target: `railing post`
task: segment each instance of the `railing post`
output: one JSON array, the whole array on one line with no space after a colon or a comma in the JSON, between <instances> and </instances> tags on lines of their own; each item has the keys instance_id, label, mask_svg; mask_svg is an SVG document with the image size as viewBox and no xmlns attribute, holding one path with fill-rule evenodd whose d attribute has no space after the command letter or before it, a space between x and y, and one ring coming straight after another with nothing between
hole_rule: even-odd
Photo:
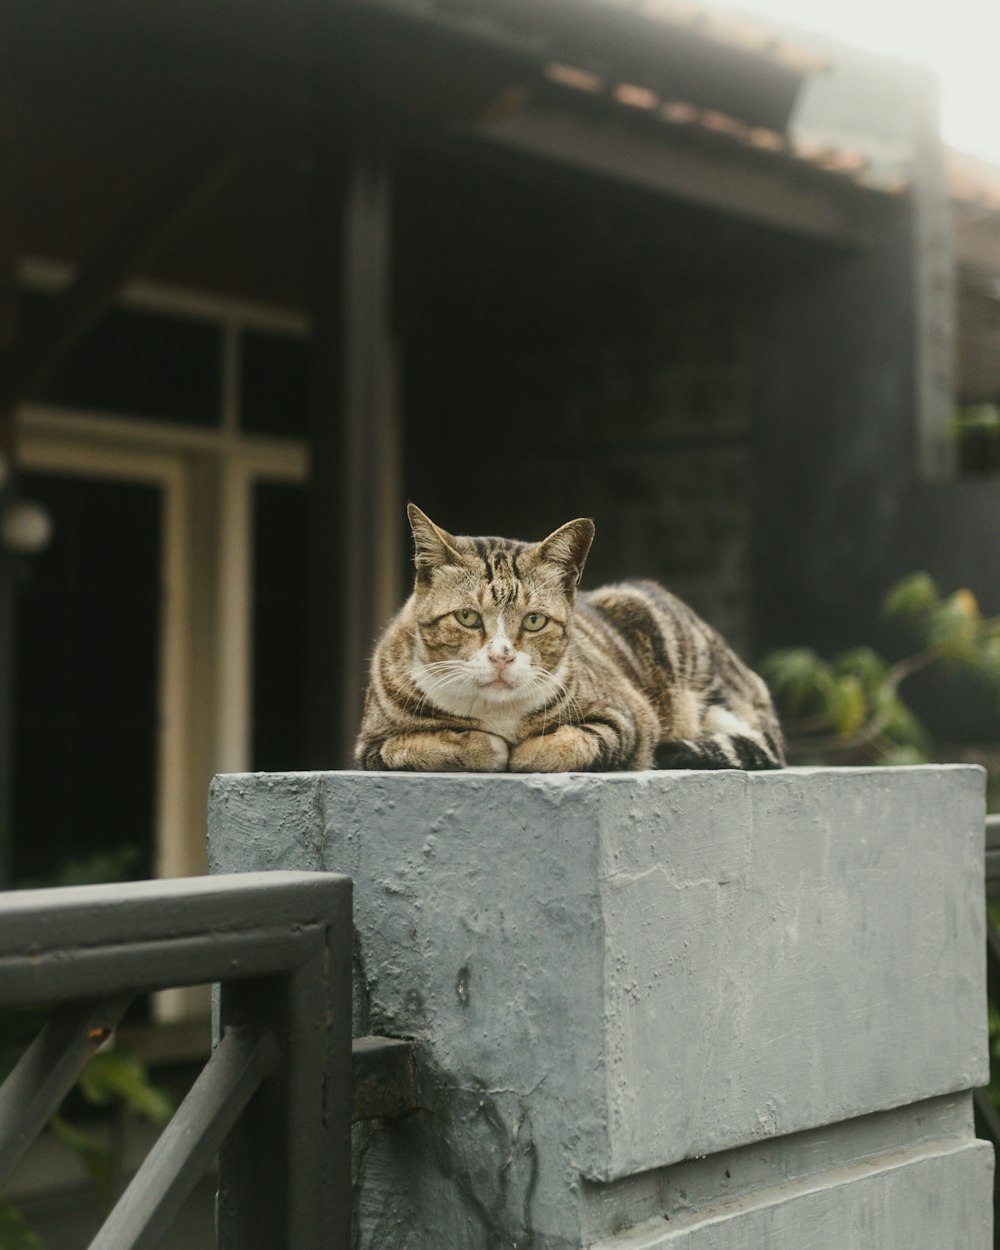
<instances>
[{"instance_id":1,"label":"railing post","mask_svg":"<svg viewBox=\"0 0 1000 1250\"><path fill-rule=\"evenodd\" d=\"M351 1065L351 907L344 906L329 914L325 940L290 978L229 983L220 989L219 1026L224 1030L238 1024L270 1030L281 1056L271 1076L264 1081L221 1152L218 1216L220 1250L348 1250L351 1226L350 1198L351 1088L341 1076Z\"/></svg>"},{"instance_id":2,"label":"railing post","mask_svg":"<svg viewBox=\"0 0 1000 1250\"><path fill-rule=\"evenodd\" d=\"M351 881L335 875L273 872L222 879L194 879L20 892L0 897L0 1007L56 1007L56 1011L0 1090L0 1173L10 1169L45 1122L92 1052L107 1038L130 997L147 991L217 982L220 987L219 1040L212 1057L92 1243L96 1250L153 1250L213 1157L221 1156L220 1244L236 1250L348 1250L351 1230Z\"/></svg>"}]
</instances>

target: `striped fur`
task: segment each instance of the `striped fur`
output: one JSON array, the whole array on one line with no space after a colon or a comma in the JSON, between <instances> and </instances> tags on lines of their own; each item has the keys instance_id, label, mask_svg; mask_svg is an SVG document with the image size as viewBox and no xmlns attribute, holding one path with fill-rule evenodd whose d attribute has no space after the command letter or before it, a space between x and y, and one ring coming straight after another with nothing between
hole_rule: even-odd
<instances>
[{"instance_id":1,"label":"striped fur","mask_svg":"<svg viewBox=\"0 0 1000 1250\"><path fill-rule=\"evenodd\" d=\"M627 582L578 595L577 587L594 534L591 520L571 521L537 545L504 539L453 537L410 504L409 515L415 543L415 591L383 635L374 656L355 760L369 770L576 771L664 768L776 768L784 762L780 729L765 685L691 609L654 582Z\"/></svg>"}]
</instances>

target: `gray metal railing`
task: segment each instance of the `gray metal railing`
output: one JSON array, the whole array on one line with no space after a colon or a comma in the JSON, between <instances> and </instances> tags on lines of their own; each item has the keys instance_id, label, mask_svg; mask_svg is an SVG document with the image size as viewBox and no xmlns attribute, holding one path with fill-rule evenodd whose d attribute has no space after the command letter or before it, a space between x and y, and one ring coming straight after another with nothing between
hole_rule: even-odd
<instances>
[{"instance_id":1,"label":"gray metal railing","mask_svg":"<svg viewBox=\"0 0 1000 1250\"><path fill-rule=\"evenodd\" d=\"M988 894L996 894L1000 889L1000 815L995 814L986 816L985 827L985 872Z\"/></svg>"},{"instance_id":2,"label":"gray metal railing","mask_svg":"<svg viewBox=\"0 0 1000 1250\"><path fill-rule=\"evenodd\" d=\"M985 882L987 899L1000 896L1000 815L986 816L985 841ZM1000 1155L1000 1115L986 1090L978 1089L973 1092L976 1132L982 1138L991 1141ZM996 1007L1000 1006L1000 934L988 913L986 919L986 970L988 999ZM1000 1168L994 1186L994 1247L1000 1247Z\"/></svg>"},{"instance_id":3,"label":"gray metal railing","mask_svg":"<svg viewBox=\"0 0 1000 1250\"><path fill-rule=\"evenodd\" d=\"M52 1007L49 1019L0 1090L0 1183L9 1174L136 995L173 986L219 983L219 1040L208 1062L91 1245L91 1250L143 1250L156 1246L210 1161L219 1153L219 1247L224 1250L346 1250L350 1243L351 1005L351 881L328 873L277 872L23 892L0 896L0 1007Z\"/></svg>"}]
</instances>

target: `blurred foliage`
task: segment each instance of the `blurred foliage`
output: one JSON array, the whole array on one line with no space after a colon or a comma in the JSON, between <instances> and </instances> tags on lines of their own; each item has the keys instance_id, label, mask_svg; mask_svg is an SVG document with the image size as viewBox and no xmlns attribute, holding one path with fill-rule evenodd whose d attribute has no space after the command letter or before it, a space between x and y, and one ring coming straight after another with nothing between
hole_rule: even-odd
<instances>
[{"instance_id":1,"label":"blurred foliage","mask_svg":"<svg viewBox=\"0 0 1000 1250\"><path fill-rule=\"evenodd\" d=\"M86 1104L118 1114L127 1109L156 1124L166 1124L174 1109L171 1099L151 1081L146 1065L132 1050L112 1040L91 1059L80 1075L74 1089ZM115 1187L120 1171L116 1135L78 1123L79 1115L70 1120L62 1107L50 1120L49 1127L56 1139L76 1155L94 1186L95 1197L102 1212L108 1212L116 1199ZM13 1068L36 1031L44 1022L45 1017L33 1012L20 1014L15 1023L4 1020L5 1043L0 1061L0 1077L4 1077ZM11 1203L0 1201L0 1250L44 1250L42 1242Z\"/></svg>"},{"instance_id":2,"label":"blurred foliage","mask_svg":"<svg viewBox=\"0 0 1000 1250\"><path fill-rule=\"evenodd\" d=\"M857 647L827 660L804 646L773 651L760 666L774 693L782 717L791 762L874 762L886 765L928 762L934 749L931 734L901 696L900 687L916 673L934 667L965 672L1000 695L1000 617L984 617L972 591L962 588L944 596L928 573L916 572L895 583L882 604L885 616L904 625L914 640L913 652L891 663L870 647Z\"/></svg>"},{"instance_id":3,"label":"blurred foliage","mask_svg":"<svg viewBox=\"0 0 1000 1250\"><path fill-rule=\"evenodd\" d=\"M1000 403L978 403L959 406L955 411L951 424L951 432L956 442L960 469L963 473L996 475L1000 470Z\"/></svg>"},{"instance_id":4,"label":"blurred foliage","mask_svg":"<svg viewBox=\"0 0 1000 1250\"><path fill-rule=\"evenodd\" d=\"M945 596L926 572L914 572L894 585L883 600L884 616L902 625L913 639L913 651L892 663L870 647L858 647L826 660L807 648L790 648L771 653L760 666L775 695L785 731L790 762L911 764L930 761L934 748L931 735L900 694L900 687L915 674L935 667L967 674L997 694L1000 712L1000 617L984 617L973 592L963 588ZM988 1095L1000 1110L1000 1005L989 1004L991 1074ZM997 777L993 777L987 799L992 807L1000 805ZM989 902L992 921L1000 926L1000 902Z\"/></svg>"},{"instance_id":5,"label":"blurred foliage","mask_svg":"<svg viewBox=\"0 0 1000 1250\"><path fill-rule=\"evenodd\" d=\"M958 406L954 412L951 423L951 432L953 436L960 437L971 432L984 433L1000 437L1000 404L986 402Z\"/></svg>"},{"instance_id":6,"label":"blurred foliage","mask_svg":"<svg viewBox=\"0 0 1000 1250\"><path fill-rule=\"evenodd\" d=\"M44 1244L38 1236L30 1227L19 1210L8 1202L0 1200L0 1250L45 1250Z\"/></svg>"},{"instance_id":7,"label":"blurred foliage","mask_svg":"<svg viewBox=\"0 0 1000 1250\"><path fill-rule=\"evenodd\" d=\"M87 1102L96 1106L125 1106L153 1123L166 1123L173 1111L172 1103L165 1093L151 1084L146 1066L129 1048L117 1044L96 1054L81 1074L78 1083L80 1092Z\"/></svg>"},{"instance_id":8,"label":"blurred foliage","mask_svg":"<svg viewBox=\"0 0 1000 1250\"><path fill-rule=\"evenodd\" d=\"M45 888L118 882L133 879L137 870L143 865L143 849L136 843L125 843L109 850L94 852L86 856L63 861L56 870L42 877L31 877L19 878L14 885L19 889Z\"/></svg>"},{"instance_id":9,"label":"blurred foliage","mask_svg":"<svg viewBox=\"0 0 1000 1250\"><path fill-rule=\"evenodd\" d=\"M167 1094L153 1083L145 1063L130 1049L113 1038L91 1058L58 1112L50 1119L49 1128L55 1138L76 1155L94 1187L94 1196L102 1212L108 1212L116 1199L115 1186L121 1170L118 1134L108 1131L108 1120L95 1128L81 1112L80 1102L118 1116L126 1109L155 1124L166 1124L175 1108ZM9 1074L48 1018L46 1011L33 1009L0 1015L0 1082ZM13 1204L0 1199L0 1250L44 1250L44 1245ZM76 1102L76 1114L68 1114L65 1107Z\"/></svg>"},{"instance_id":10,"label":"blurred foliage","mask_svg":"<svg viewBox=\"0 0 1000 1250\"><path fill-rule=\"evenodd\" d=\"M166 1124L173 1111L173 1104L166 1094L151 1082L146 1066L129 1048L113 1044L95 1055L79 1077L76 1088L87 1104L117 1111L126 1108L155 1124ZM57 1139L77 1155L94 1185L99 1204L104 1212L110 1211L116 1198L115 1183L120 1164L115 1147L104 1134L95 1133L67 1121L60 1113L49 1122Z\"/></svg>"}]
</instances>

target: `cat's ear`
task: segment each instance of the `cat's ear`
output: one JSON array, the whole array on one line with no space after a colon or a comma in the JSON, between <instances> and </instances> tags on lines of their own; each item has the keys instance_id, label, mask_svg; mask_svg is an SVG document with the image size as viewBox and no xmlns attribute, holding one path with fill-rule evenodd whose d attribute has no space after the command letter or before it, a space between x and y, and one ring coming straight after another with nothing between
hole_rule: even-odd
<instances>
[{"instance_id":1,"label":"cat's ear","mask_svg":"<svg viewBox=\"0 0 1000 1250\"><path fill-rule=\"evenodd\" d=\"M407 512L415 544L414 561L418 572L427 571L445 564L460 560L460 555L455 549L456 539L450 534L437 526L413 503L408 503Z\"/></svg>"},{"instance_id":2,"label":"cat's ear","mask_svg":"<svg viewBox=\"0 0 1000 1250\"><path fill-rule=\"evenodd\" d=\"M557 565L564 570L567 576L567 585L572 589L578 584L594 537L595 527L592 519L580 518L567 523L555 531L538 545L537 552L539 560Z\"/></svg>"}]
</instances>

